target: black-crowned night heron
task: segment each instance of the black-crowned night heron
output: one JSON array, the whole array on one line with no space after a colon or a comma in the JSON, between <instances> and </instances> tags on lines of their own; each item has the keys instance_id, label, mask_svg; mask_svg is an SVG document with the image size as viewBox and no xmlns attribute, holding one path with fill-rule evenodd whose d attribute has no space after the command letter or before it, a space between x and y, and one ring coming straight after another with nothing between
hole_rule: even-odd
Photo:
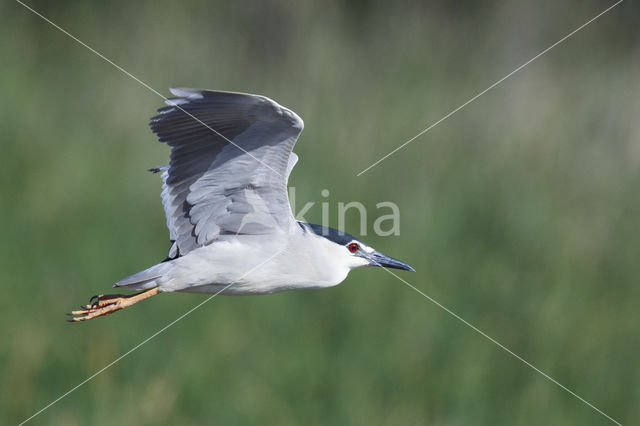
<instances>
[{"instance_id":1,"label":"black-crowned night heron","mask_svg":"<svg viewBox=\"0 0 640 426\"><path fill-rule=\"evenodd\" d=\"M337 285L345 279L351 269L366 266L379 266L414 271L409 265L378 252L353 236L335 229L296 221L290 207L287 192L288 177L298 158L292 150L303 127L303 121L292 111L263 96L248 94L188 89L170 89L176 97L165 100L168 106L158 110L159 114L151 119L150 126L159 139L172 147L170 164L150 170L162 173L163 184L162 199L172 244L168 256L163 262L117 282L114 286L140 292L133 295L103 295L94 297L95 302L72 313L74 321L81 321L109 314L159 293L176 291L238 295L253 294L266 294L295 289L318 289Z\"/></svg>"}]
</instances>

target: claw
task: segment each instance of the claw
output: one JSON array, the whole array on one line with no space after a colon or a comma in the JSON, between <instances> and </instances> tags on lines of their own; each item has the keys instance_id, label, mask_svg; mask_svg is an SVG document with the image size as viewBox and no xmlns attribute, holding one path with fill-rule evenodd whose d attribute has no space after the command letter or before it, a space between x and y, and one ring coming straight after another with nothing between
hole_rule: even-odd
<instances>
[{"instance_id":1,"label":"claw","mask_svg":"<svg viewBox=\"0 0 640 426\"><path fill-rule=\"evenodd\" d=\"M90 305L80 305L80 310L72 311L66 315L75 317L67 321L78 322L84 321L98 317L108 315L112 313L125 308L159 293L159 289L156 287L130 296L126 296L117 294L107 295L96 295L90 298Z\"/></svg>"}]
</instances>

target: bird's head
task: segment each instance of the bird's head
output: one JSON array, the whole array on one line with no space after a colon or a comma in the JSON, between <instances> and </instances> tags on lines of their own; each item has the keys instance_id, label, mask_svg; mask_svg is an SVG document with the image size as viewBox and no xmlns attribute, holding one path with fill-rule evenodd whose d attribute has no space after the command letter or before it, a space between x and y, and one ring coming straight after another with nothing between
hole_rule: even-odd
<instances>
[{"instance_id":1,"label":"bird's head","mask_svg":"<svg viewBox=\"0 0 640 426\"><path fill-rule=\"evenodd\" d=\"M317 235L323 237L331 242L332 252L343 260L351 269L356 267L371 266L399 269L408 271L415 272L413 268L407 264L399 260L379 252L374 249L353 236L344 232L328 227L324 227L319 225L305 224L312 231Z\"/></svg>"}]
</instances>

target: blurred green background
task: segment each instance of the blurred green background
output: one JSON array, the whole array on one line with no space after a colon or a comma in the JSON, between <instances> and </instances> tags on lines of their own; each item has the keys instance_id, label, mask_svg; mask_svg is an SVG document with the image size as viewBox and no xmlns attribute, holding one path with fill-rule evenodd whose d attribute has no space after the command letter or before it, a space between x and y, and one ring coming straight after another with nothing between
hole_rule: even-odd
<instances>
[{"instance_id":1,"label":"blurred green background","mask_svg":"<svg viewBox=\"0 0 640 426\"><path fill-rule=\"evenodd\" d=\"M401 209L401 236L381 238L370 234L365 240L382 251L411 263L419 272L401 276L624 424L640 422L640 261L640 37L637 29L640 7L629 0L361 177L355 174L613 3L601 1L389 2L276 0L267 2L77 1L60 3L28 1L31 6L165 95L171 85L262 93L295 110L307 123L296 150L301 160L290 181L297 189L297 203L317 202L306 219L320 222L320 190L329 188L332 213L338 201L361 201L369 208L371 228L379 201L394 201ZM401 425L610 424L608 420L388 274L374 268L354 271L342 285L331 289L253 297L217 297L32 420L31 424ZM0 324L0 424L17 424L204 299L203 295L175 294L160 296L109 318L69 325L62 314L109 288L114 281L163 260L169 247L159 195L160 180L144 169L167 162L168 148L155 140L146 123L162 100L15 2L0 3L0 93L1 165ZM351 215L346 231L358 233L357 216Z\"/></svg>"}]
</instances>

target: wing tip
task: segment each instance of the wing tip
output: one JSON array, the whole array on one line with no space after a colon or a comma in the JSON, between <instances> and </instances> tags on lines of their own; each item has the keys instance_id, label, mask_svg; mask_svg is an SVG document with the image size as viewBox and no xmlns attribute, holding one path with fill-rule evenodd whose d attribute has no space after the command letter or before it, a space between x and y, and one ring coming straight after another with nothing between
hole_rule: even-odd
<instances>
[{"instance_id":1,"label":"wing tip","mask_svg":"<svg viewBox=\"0 0 640 426\"><path fill-rule=\"evenodd\" d=\"M188 102L190 100L202 99L204 96L201 90L189 88L169 88L170 92L176 97L184 100L184 102Z\"/></svg>"},{"instance_id":2,"label":"wing tip","mask_svg":"<svg viewBox=\"0 0 640 426\"><path fill-rule=\"evenodd\" d=\"M169 169L169 165L168 164L166 165L149 168L148 171L153 173L157 173L165 171Z\"/></svg>"}]
</instances>

